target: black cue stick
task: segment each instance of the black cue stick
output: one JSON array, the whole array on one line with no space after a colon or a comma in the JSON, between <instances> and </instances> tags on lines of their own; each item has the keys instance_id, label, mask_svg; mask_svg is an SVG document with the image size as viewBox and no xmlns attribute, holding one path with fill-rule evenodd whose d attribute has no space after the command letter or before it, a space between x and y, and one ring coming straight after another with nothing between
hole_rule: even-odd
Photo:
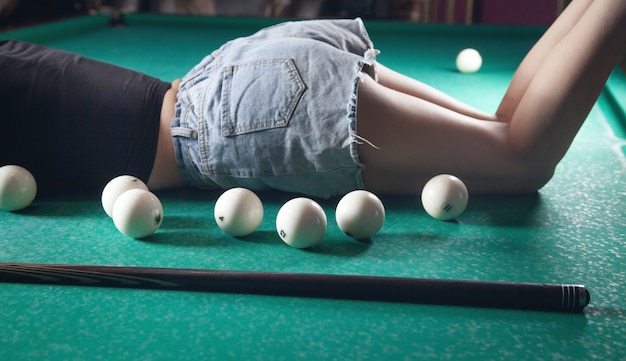
<instances>
[{"instance_id":1,"label":"black cue stick","mask_svg":"<svg viewBox=\"0 0 626 361\"><path fill-rule=\"evenodd\" d=\"M584 285L517 283L392 277L244 271L163 268L17 263L0 263L0 282L61 285L169 290L251 294L378 301L442 305L567 312L581 312L590 300L590 294Z\"/></svg>"}]
</instances>

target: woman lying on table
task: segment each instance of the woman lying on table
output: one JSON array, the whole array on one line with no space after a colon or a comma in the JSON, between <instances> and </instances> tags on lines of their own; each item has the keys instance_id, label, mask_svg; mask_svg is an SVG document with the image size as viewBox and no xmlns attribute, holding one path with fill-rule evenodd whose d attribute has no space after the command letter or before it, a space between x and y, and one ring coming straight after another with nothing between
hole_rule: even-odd
<instances>
[{"instance_id":1,"label":"woman lying on table","mask_svg":"<svg viewBox=\"0 0 626 361\"><path fill-rule=\"evenodd\" d=\"M421 83L393 71L376 62L376 53L361 20L325 20L292 22L266 28L249 37L232 40L206 57L181 79L169 84L139 73L53 49L12 41L0 42L0 164L20 164L33 172L42 193L99 192L112 177L128 173L145 180L151 189L185 186L230 188L273 189L329 198L361 187L382 194L415 194L432 175L449 172L463 179L471 193L532 193L548 182L599 95L626 42L626 1L602 0L574 0L524 58L495 114L482 113Z\"/></svg>"}]
</instances>

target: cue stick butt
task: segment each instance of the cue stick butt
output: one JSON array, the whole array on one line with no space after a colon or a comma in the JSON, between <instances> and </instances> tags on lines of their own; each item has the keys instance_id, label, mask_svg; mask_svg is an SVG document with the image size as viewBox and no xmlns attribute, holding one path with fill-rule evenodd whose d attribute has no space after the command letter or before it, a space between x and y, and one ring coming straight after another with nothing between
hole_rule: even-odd
<instances>
[{"instance_id":1,"label":"cue stick butt","mask_svg":"<svg viewBox=\"0 0 626 361\"><path fill-rule=\"evenodd\" d=\"M190 291L340 299L477 307L566 312L580 312L590 303L590 292L582 285L519 283L370 276L238 271L168 268L128 267L85 265L37 264L22 263L0 263L0 282L61 285Z\"/></svg>"}]
</instances>

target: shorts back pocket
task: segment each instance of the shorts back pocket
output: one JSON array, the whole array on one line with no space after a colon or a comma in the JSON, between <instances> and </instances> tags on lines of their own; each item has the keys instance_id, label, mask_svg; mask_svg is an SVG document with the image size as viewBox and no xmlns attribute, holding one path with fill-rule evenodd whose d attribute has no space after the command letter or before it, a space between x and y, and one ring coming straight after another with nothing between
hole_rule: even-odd
<instances>
[{"instance_id":1,"label":"shorts back pocket","mask_svg":"<svg viewBox=\"0 0 626 361\"><path fill-rule=\"evenodd\" d=\"M222 110L220 126L220 135L227 137L264 130L287 126L306 87L292 59L286 58L261 60L227 67L223 68Z\"/></svg>"}]
</instances>

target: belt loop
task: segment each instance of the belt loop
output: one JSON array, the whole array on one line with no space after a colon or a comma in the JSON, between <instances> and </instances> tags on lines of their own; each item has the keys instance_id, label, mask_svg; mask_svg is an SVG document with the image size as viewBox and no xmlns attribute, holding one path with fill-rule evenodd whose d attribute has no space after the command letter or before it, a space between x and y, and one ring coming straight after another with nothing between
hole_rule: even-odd
<instances>
[{"instance_id":1,"label":"belt loop","mask_svg":"<svg viewBox=\"0 0 626 361\"><path fill-rule=\"evenodd\" d=\"M171 129L171 133L172 137L181 137L190 138L196 140L198 137L197 131L191 129L180 127L172 127Z\"/></svg>"}]
</instances>

